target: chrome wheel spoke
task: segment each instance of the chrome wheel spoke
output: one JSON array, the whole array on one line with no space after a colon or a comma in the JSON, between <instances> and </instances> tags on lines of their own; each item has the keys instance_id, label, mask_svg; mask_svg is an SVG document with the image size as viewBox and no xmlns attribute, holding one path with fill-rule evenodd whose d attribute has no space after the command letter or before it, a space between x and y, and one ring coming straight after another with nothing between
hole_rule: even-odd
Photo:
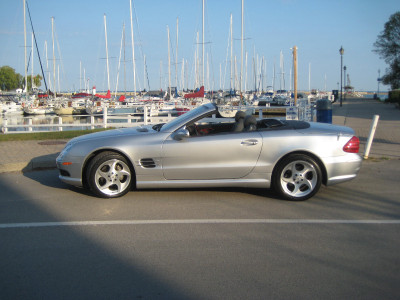
<instances>
[{"instance_id":1,"label":"chrome wheel spoke","mask_svg":"<svg viewBox=\"0 0 400 300\"><path fill-rule=\"evenodd\" d=\"M317 173L314 166L310 163L306 161L299 160L290 162L282 171L280 179L283 190L289 195L296 197L302 197L312 193L316 185L317 179Z\"/></svg>"},{"instance_id":2,"label":"chrome wheel spoke","mask_svg":"<svg viewBox=\"0 0 400 300\"><path fill-rule=\"evenodd\" d=\"M99 189L103 191L107 191L114 183L110 181L106 181L104 185L99 186Z\"/></svg>"},{"instance_id":3,"label":"chrome wheel spoke","mask_svg":"<svg viewBox=\"0 0 400 300\"><path fill-rule=\"evenodd\" d=\"M97 188L107 195L111 195L118 194L129 186L131 178L131 175L129 171L129 167L123 162L117 159L113 159L103 163L98 168L95 175L95 180Z\"/></svg>"}]
</instances>

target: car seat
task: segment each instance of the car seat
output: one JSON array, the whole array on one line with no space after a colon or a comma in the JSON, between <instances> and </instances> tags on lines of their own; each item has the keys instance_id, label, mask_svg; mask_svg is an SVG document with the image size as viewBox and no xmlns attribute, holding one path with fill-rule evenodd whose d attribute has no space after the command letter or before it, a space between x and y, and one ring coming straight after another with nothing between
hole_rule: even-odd
<instances>
[{"instance_id":1,"label":"car seat","mask_svg":"<svg viewBox=\"0 0 400 300\"><path fill-rule=\"evenodd\" d=\"M249 115L245 117L244 122L244 131L253 131L257 130L257 121L255 117L251 115Z\"/></svg>"},{"instance_id":2,"label":"car seat","mask_svg":"<svg viewBox=\"0 0 400 300\"><path fill-rule=\"evenodd\" d=\"M246 113L242 111L237 111L235 115L235 123L233 127L233 132L239 132L243 131L244 127L244 119L246 115Z\"/></svg>"}]
</instances>

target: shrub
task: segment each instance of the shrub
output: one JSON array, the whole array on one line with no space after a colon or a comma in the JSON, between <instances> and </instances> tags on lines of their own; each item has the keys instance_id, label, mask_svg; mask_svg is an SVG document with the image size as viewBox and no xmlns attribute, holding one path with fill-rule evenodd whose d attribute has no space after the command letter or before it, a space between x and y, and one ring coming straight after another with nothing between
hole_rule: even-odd
<instances>
[{"instance_id":1,"label":"shrub","mask_svg":"<svg viewBox=\"0 0 400 300\"><path fill-rule=\"evenodd\" d=\"M399 90L395 90L389 91L388 98L388 102L392 103L396 103L400 104L400 90L398 89Z\"/></svg>"}]
</instances>

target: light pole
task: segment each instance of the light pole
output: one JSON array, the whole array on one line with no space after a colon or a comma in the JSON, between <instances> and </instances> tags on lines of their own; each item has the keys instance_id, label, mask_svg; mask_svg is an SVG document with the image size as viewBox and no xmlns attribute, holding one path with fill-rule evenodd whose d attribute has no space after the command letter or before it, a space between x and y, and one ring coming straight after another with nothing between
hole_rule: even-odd
<instances>
[{"instance_id":1,"label":"light pole","mask_svg":"<svg viewBox=\"0 0 400 300\"><path fill-rule=\"evenodd\" d=\"M344 75L344 81L343 79L344 83L343 85L344 87L344 98L346 101L346 96L347 88L346 90L347 84L347 80L346 73L347 67L345 66L343 67Z\"/></svg>"},{"instance_id":2,"label":"light pole","mask_svg":"<svg viewBox=\"0 0 400 300\"><path fill-rule=\"evenodd\" d=\"M341 47L339 50L341 57L341 67L340 71L341 75L340 73L341 79L341 86L340 103L340 108L342 105L342 100L343 88L342 83L343 85L343 58L344 50L342 46Z\"/></svg>"},{"instance_id":3,"label":"light pole","mask_svg":"<svg viewBox=\"0 0 400 300\"><path fill-rule=\"evenodd\" d=\"M382 79L381 80L380 72L381 72L379 68L378 70L378 80L377 78L378 83L377 98L379 98L379 94L380 86L379 86Z\"/></svg>"}]
</instances>

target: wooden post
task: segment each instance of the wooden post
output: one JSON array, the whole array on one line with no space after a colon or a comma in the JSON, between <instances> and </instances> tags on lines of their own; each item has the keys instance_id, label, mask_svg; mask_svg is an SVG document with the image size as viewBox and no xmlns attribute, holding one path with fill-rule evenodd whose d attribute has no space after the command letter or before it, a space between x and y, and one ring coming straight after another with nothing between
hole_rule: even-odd
<instances>
[{"instance_id":1,"label":"wooden post","mask_svg":"<svg viewBox=\"0 0 400 300\"><path fill-rule=\"evenodd\" d=\"M294 46L293 49L293 56L294 74L294 104L296 107L297 103L297 46Z\"/></svg>"}]
</instances>

